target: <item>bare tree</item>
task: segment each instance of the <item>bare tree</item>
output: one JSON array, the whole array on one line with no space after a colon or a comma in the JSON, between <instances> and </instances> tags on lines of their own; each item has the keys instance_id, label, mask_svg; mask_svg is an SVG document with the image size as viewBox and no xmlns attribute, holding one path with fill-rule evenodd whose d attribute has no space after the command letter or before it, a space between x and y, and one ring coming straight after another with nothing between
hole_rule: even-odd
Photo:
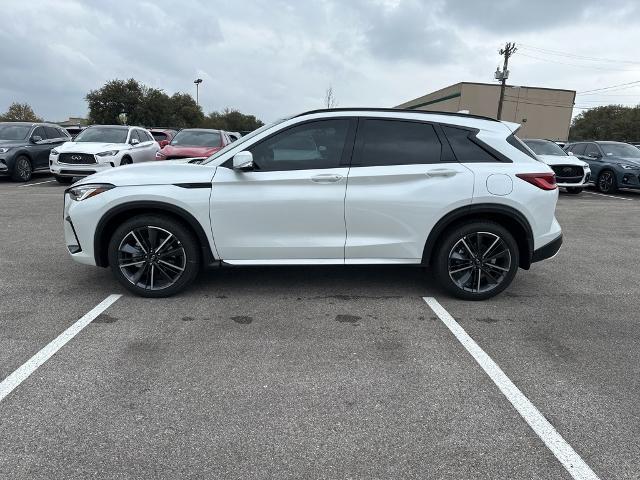
<instances>
[{"instance_id":1,"label":"bare tree","mask_svg":"<svg viewBox=\"0 0 640 480\"><path fill-rule=\"evenodd\" d=\"M338 102L334 95L333 89L331 85L327 88L325 95L325 104L328 109L335 108L338 106Z\"/></svg>"}]
</instances>

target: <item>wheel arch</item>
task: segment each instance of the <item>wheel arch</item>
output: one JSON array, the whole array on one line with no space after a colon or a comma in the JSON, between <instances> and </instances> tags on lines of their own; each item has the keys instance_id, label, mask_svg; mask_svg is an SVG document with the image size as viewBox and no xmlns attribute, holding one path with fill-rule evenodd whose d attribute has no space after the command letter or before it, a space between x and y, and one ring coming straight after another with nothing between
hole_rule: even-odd
<instances>
[{"instance_id":1,"label":"wheel arch","mask_svg":"<svg viewBox=\"0 0 640 480\"><path fill-rule=\"evenodd\" d=\"M134 201L115 206L104 214L98 223L94 235L94 258L97 266L105 267L109 265L107 246L115 229L123 222L138 215L151 214L158 214L172 218L181 222L196 236L201 250L203 263L212 263L215 259L206 234L202 226L194 216L182 208L171 204L159 201Z\"/></svg>"},{"instance_id":2,"label":"wheel arch","mask_svg":"<svg viewBox=\"0 0 640 480\"><path fill-rule=\"evenodd\" d=\"M427 266L431 264L438 243L447 230L453 227L469 221L488 220L498 223L507 228L514 237L518 245L519 251L519 266L524 269L530 268L534 247L533 233L529 223L522 213L511 207L497 204L476 204L462 207L452 211L439 220L428 235L423 252L422 263Z\"/></svg>"}]
</instances>

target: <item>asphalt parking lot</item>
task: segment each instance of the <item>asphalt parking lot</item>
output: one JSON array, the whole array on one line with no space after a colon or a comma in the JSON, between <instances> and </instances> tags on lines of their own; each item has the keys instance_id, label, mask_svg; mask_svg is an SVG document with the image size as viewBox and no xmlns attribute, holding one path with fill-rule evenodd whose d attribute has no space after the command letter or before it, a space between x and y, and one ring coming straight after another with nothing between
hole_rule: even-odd
<instances>
[{"instance_id":1,"label":"asphalt parking lot","mask_svg":"<svg viewBox=\"0 0 640 480\"><path fill-rule=\"evenodd\" d=\"M559 479L572 477L423 298L433 296L477 343L600 478L638 479L640 470L640 328L637 301L640 291L637 255L640 238L640 194L625 191L611 197L589 192L576 196L561 194L557 212L566 240L558 256L519 273L511 287L498 298L475 304L446 297L420 268L390 267L221 268L205 271L186 295L154 301L131 296L118 286L108 270L77 265L68 258L62 236L62 187L48 177L35 177L25 186L0 179L0 382L112 293L123 295L0 401L0 478L380 478Z\"/></svg>"}]
</instances>

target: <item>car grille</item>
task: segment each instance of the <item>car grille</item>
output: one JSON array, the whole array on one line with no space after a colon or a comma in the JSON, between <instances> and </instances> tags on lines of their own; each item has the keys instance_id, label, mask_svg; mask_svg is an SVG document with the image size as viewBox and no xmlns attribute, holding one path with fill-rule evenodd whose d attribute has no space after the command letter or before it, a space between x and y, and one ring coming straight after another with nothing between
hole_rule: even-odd
<instances>
[{"instance_id":1,"label":"car grille","mask_svg":"<svg viewBox=\"0 0 640 480\"><path fill-rule=\"evenodd\" d=\"M557 182L562 183L580 183L584 175L584 171L582 167L578 166L570 165L560 165L556 166L551 166L551 167L556 175Z\"/></svg>"},{"instance_id":2,"label":"car grille","mask_svg":"<svg viewBox=\"0 0 640 480\"><path fill-rule=\"evenodd\" d=\"M74 165L83 164L93 164L97 163L95 159L94 155L90 154L78 153L61 153L58 160L60 164L61 163Z\"/></svg>"}]
</instances>

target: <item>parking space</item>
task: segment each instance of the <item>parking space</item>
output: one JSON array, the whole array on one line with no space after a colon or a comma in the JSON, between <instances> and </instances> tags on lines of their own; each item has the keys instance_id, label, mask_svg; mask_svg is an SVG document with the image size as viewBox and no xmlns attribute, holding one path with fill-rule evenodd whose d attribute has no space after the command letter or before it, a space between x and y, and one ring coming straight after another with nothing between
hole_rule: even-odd
<instances>
[{"instance_id":1,"label":"parking space","mask_svg":"<svg viewBox=\"0 0 640 480\"><path fill-rule=\"evenodd\" d=\"M636 400L640 397L638 340L640 332L633 301L640 292L635 265L639 232L640 195L629 191L605 198L592 192L560 196L557 215L565 234L565 245L556 258L520 274L505 294L480 303L462 302L443 295L421 268L388 267L228 268L207 270L187 293L170 299L150 300L131 296L118 287L107 270L84 267L68 259L61 234L62 185L36 176L27 188L0 181L0 271L0 382L111 293L123 295L0 402L0 477L15 478L136 478L154 476L193 478L571 478L567 471L421 297L434 296L547 419L600 478L638 478L640 451L636 441L640 431Z\"/></svg>"}]
</instances>

